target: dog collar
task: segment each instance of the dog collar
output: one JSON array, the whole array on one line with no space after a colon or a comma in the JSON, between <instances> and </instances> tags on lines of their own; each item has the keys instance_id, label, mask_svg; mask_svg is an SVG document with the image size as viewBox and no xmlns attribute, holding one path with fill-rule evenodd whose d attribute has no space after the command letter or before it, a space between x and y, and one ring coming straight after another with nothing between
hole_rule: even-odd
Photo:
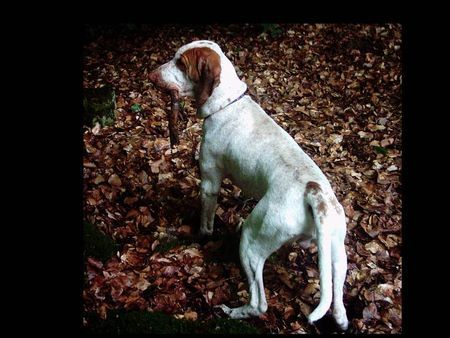
<instances>
[{"instance_id":1,"label":"dog collar","mask_svg":"<svg viewBox=\"0 0 450 338\"><path fill-rule=\"evenodd\" d=\"M238 101L242 98L243 98L244 95L246 95L246 91L243 92L245 93L243 93L238 97L224 106L219 108L218 110L213 113L212 113L205 117L205 119L206 119L212 115L213 115L218 112L233 104Z\"/></svg>"}]
</instances>

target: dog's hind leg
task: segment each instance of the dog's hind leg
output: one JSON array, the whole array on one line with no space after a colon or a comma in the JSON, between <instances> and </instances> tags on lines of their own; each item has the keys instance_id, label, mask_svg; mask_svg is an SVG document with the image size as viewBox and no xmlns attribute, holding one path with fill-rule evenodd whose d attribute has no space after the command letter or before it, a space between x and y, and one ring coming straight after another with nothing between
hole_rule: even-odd
<instances>
[{"instance_id":1,"label":"dog's hind leg","mask_svg":"<svg viewBox=\"0 0 450 338\"><path fill-rule=\"evenodd\" d=\"M230 308L225 305L221 305L222 310L232 318L238 319L253 316L257 316L263 313L267 310L267 303L264 291L263 278L263 269L265 261L268 256L266 252L261 252L258 248L254 246L254 242L249 239L251 228L244 223L240 245L240 254L241 264L246 274L249 287L250 300L248 304L237 308Z\"/></svg>"},{"instance_id":2,"label":"dog's hind leg","mask_svg":"<svg viewBox=\"0 0 450 338\"><path fill-rule=\"evenodd\" d=\"M263 223L265 206L263 200L261 200L244 223L242 229L239 253L242 266L246 274L249 287L250 300L248 304L235 308L230 308L225 305L220 305L223 311L231 317L236 319L245 318L252 316L257 316L263 313L267 310L267 303L264 290L263 277L263 271L265 259L282 244L276 245L273 240L272 243L261 242L261 229L265 227Z\"/></svg>"}]
</instances>

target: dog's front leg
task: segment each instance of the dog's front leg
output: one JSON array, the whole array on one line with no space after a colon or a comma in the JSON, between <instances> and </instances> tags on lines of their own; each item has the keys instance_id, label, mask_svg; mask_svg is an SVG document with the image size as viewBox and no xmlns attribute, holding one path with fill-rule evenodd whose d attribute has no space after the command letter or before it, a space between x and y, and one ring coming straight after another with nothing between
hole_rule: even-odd
<instances>
[{"instance_id":1,"label":"dog's front leg","mask_svg":"<svg viewBox=\"0 0 450 338\"><path fill-rule=\"evenodd\" d=\"M222 175L220 171L213 167L209 166L209 167L203 163L200 164L201 174L201 184L200 188L202 209L201 212L201 220L200 235L211 235L213 232L215 211L216 209L218 193L219 193L222 180Z\"/></svg>"}]
</instances>

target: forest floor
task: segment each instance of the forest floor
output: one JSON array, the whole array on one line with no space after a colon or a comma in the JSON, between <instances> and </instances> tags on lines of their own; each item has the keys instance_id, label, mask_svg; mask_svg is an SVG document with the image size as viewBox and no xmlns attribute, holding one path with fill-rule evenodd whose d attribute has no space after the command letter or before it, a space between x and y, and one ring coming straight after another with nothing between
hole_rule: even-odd
<instances>
[{"instance_id":1,"label":"forest floor","mask_svg":"<svg viewBox=\"0 0 450 338\"><path fill-rule=\"evenodd\" d=\"M219 195L215 232L211 238L198 239L200 205L198 155L203 120L196 118L192 100L184 99L185 119L179 124L180 144L171 150L169 142L168 115L171 100L149 83L148 73L170 59L179 47L196 39L208 39L218 43L236 68L240 78L248 84L248 92L276 122L286 130L325 173L345 210L348 230L345 244L348 257L348 268L344 296L352 333L402 333L402 195L401 190L402 152L402 101L401 26L394 24L379 25L291 24L272 25L237 24L196 26L174 25L135 27L119 30L89 30L83 48L83 88L94 88L109 84L113 86L117 97L117 117L113 126L84 127L83 186L84 219L117 242L117 252L105 260L87 256L83 295L84 311L105 319L112 310L136 310L165 313L175 318L201 323L224 316L213 306L224 303L231 307L243 305L248 301L247 281L239 263L238 252L239 234L234 229L250 213L256 202L226 179ZM242 320L263 333L320 333L337 331L329 315L315 325L307 324L307 316L318 303L320 292L316 246L304 249L294 242L271 256L264 266L264 280L269 309L261 317ZM88 328L91 320L85 315L83 324Z\"/></svg>"}]
</instances>

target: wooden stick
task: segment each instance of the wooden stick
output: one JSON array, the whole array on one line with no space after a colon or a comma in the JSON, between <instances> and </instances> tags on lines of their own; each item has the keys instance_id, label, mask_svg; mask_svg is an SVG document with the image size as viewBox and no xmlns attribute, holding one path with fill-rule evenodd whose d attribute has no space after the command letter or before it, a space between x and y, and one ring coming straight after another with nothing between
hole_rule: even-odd
<instances>
[{"instance_id":1,"label":"wooden stick","mask_svg":"<svg viewBox=\"0 0 450 338\"><path fill-rule=\"evenodd\" d=\"M178 117L180 110L179 96L178 91L174 90L172 90L171 92L170 90L171 102L171 111L169 117L169 131L171 148L172 148L177 144L179 144L179 140L177 127L178 121Z\"/></svg>"}]
</instances>

